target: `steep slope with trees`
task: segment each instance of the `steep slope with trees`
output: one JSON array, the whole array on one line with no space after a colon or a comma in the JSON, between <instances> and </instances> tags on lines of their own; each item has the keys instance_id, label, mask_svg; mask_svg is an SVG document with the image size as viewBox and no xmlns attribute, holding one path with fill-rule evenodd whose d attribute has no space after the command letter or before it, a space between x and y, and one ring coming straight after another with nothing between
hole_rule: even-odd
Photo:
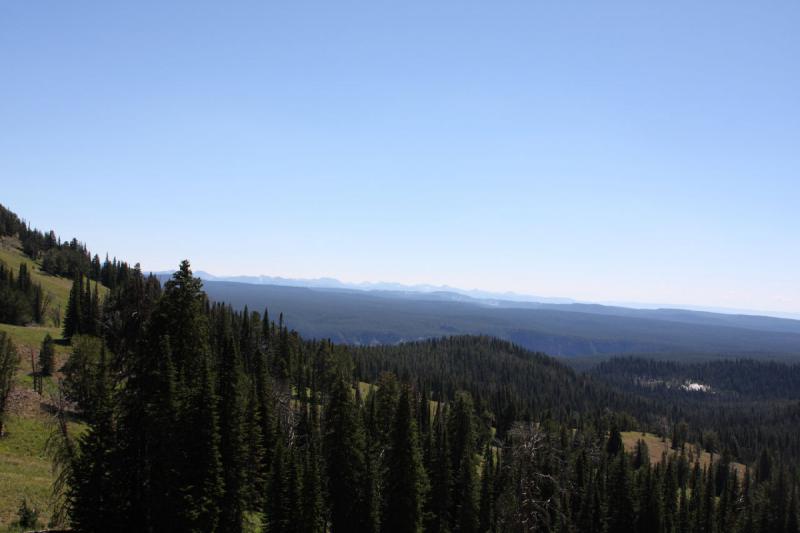
<instances>
[{"instance_id":1,"label":"steep slope with trees","mask_svg":"<svg viewBox=\"0 0 800 533\"><path fill-rule=\"evenodd\" d=\"M51 523L83 531L304 531L436 531L440 532L519 531L798 532L798 455L789 430L778 438L757 436L737 451L723 426L752 420L730 408L723 417L687 420L681 401L634 391L595 377L578 374L550 357L489 336L454 337L390 346L353 348L322 340L307 340L289 328L283 315L272 316L211 301L186 261L165 283L123 263L107 262L97 269L82 259L63 269L72 279L64 326L70 356L63 366L58 363L65 347L47 340L39 328L12 329L19 340L26 338L20 330L37 330L41 376L52 387L55 430L49 446L58 474ZM78 258L56 239L12 224L17 239L41 262L43 253ZM626 448L633 431L658 432L672 450L654 461L644 437ZM711 460L697 454L691 441L699 439ZM19 508L28 521L34 511L25 504ZM750 466L743 473L736 460L743 457ZM61 384L43 374L47 366ZM779 388L793 387L789 377Z\"/></svg>"},{"instance_id":2,"label":"steep slope with trees","mask_svg":"<svg viewBox=\"0 0 800 533\"><path fill-rule=\"evenodd\" d=\"M78 531L244 531L259 523L267 531L666 531L796 531L797 473L793 462L776 460L782 448L766 449L753 472L740 475L729 449L717 450L717 459L705 466L684 446L653 464L643 440L626 452L620 430L639 424L633 415L606 409L616 393L577 375L553 360L489 338L455 338L396 347L349 351L328 342L308 342L265 315L209 303L185 261L161 292L158 282L135 271L105 302L102 340L83 352L66 379L71 398L77 401L89 429L78 439L63 431L60 467L67 484L65 514ZM519 409L505 424L495 424L504 408ZM375 382L365 397L355 385L359 378Z\"/></svg>"}]
</instances>

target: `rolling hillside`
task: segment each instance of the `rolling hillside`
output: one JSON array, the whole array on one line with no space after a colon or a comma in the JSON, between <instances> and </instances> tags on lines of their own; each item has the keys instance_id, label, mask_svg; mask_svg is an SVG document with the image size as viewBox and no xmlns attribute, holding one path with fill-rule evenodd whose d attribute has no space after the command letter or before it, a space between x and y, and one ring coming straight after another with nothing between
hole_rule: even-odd
<instances>
[{"instance_id":1,"label":"rolling hillside","mask_svg":"<svg viewBox=\"0 0 800 533\"><path fill-rule=\"evenodd\" d=\"M37 359L42 340L48 333L54 338L61 337L61 328L54 326L50 319L47 326L24 326L0 324L0 331L10 336L20 355L20 365L14 379L14 387L10 396L6 424L6 433L0 441L0 531L15 520L20 501L25 498L39 513L41 523L47 523L50 514L53 476L51 459L46 451L46 442L51 430L50 393L54 390L56 377L44 378L44 394L40 395L33 390L31 359ZM41 272L40 264L23 255L18 240L4 237L0 239L0 260L16 271L23 262L27 264L33 281L39 284L53 299L52 305L65 309L72 282L68 279ZM68 350L66 346L56 345L56 369L67 359Z\"/></svg>"}]
</instances>

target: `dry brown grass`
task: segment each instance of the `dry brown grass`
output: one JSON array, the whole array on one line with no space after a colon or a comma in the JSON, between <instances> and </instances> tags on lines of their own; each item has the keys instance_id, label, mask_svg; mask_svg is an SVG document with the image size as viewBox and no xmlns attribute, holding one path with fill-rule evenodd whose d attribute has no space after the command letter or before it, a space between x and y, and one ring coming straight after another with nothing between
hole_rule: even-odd
<instances>
[{"instance_id":1,"label":"dry brown grass","mask_svg":"<svg viewBox=\"0 0 800 533\"><path fill-rule=\"evenodd\" d=\"M621 432L624 446L627 452L634 452L638 440L643 440L647 444L650 461L653 464L660 462L665 453L668 456L675 455L680 452L671 449L671 440L667 438L663 440L655 434L638 432ZM708 468L711 462L711 455L692 444L685 445L685 453L691 465L698 459L702 468ZM741 478L744 475L746 468L744 464L738 463L731 463ZM718 462L719 456L714 455L714 462Z\"/></svg>"}]
</instances>

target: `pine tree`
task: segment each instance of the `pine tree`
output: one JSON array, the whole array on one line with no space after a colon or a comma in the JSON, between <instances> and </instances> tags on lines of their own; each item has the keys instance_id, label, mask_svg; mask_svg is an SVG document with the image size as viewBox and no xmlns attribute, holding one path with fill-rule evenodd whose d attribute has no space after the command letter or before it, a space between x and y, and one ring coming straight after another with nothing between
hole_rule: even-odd
<instances>
[{"instance_id":1,"label":"pine tree","mask_svg":"<svg viewBox=\"0 0 800 533\"><path fill-rule=\"evenodd\" d=\"M476 434L473 403L468 393L463 392L456 394L456 399L448 420L448 429L450 433L451 449L451 458L454 476L452 516L459 532L466 533L477 531L479 518L479 514L477 494L477 465L475 455Z\"/></svg>"},{"instance_id":2,"label":"pine tree","mask_svg":"<svg viewBox=\"0 0 800 533\"><path fill-rule=\"evenodd\" d=\"M787 533L800 533L800 518L798 517L800 502L798 497L797 482L794 482L792 486L791 496L789 502L789 508L786 529Z\"/></svg>"},{"instance_id":3,"label":"pine tree","mask_svg":"<svg viewBox=\"0 0 800 533\"><path fill-rule=\"evenodd\" d=\"M245 469L245 458L247 453L244 428L244 403L245 379L238 347L231 330L231 311L226 309L223 313L222 349L217 389L220 395L220 452L224 484L223 497L221 503L220 529L233 532L241 530L244 516L246 484L244 477Z\"/></svg>"},{"instance_id":4,"label":"pine tree","mask_svg":"<svg viewBox=\"0 0 800 533\"><path fill-rule=\"evenodd\" d=\"M16 348L9 337L6 332L0 331L0 437L5 436L5 418L7 401L13 385L14 376L19 363L19 356Z\"/></svg>"},{"instance_id":5,"label":"pine tree","mask_svg":"<svg viewBox=\"0 0 800 533\"><path fill-rule=\"evenodd\" d=\"M152 411L156 427L145 430L154 441L152 445L145 444L145 453L152 453L153 457L146 460L160 466L146 471L145 482L150 486L149 477L158 482L148 497L152 527L189 531L214 531L218 524L223 484L220 454L219 401L217 394L210 346L206 300L201 281L192 275L188 261L183 261L180 268L165 285L165 289L147 324L148 337L141 355L142 379L134 382L137 397ZM174 393L165 394L165 387L173 389ZM162 368L166 361L168 368Z\"/></svg>"},{"instance_id":6,"label":"pine tree","mask_svg":"<svg viewBox=\"0 0 800 533\"><path fill-rule=\"evenodd\" d=\"M344 533L352 531L369 531L374 528L368 515L370 503L365 489L370 481L365 453L365 438L363 424L353 399L351 389L344 380L339 380L331 393L325 419L325 456L327 468L328 488L330 503L331 527L333 533Z\"/></svg>"},{"instance_id":7,"label":"pine tree","mask_svg":"<svg viewBox=\"0 0 800 533\"><path fill-rule=\"evenodd\" d=\"M386 485L384 493L385 507L382 530L386 532L409 533L421 531L422 526L424 500L428 487L427 477L422 464L422 457L419 443L415 418L412 413L412 394L409 386L404 386L400 392L391 433L392 442L387 455L387 468Z\"/></svg>"},{"instance_id":8,"label":"pine tree","mask_svg":"<svg viewBox=\"0 0 800 533\"><path fill-rule=\"evenodd\" d=\"M79 316L80 329L80 333L88 335L95 335L95 322L97 318L95 315L92 303L91 281L87 279L85 284L83 286L84 291L81 295L80 302L80 308L82 312Z\"/></svg>"},{"instance_id":9,"label":"pine tree","mask_svg":"<svg viewBox=\"0 0 800 533\"><path fill-rule=\"evenodd\" d=\"M607 453L611 456L615 456L624 451L624 447L620 431L616 421L614 421L611 426L609 434L609 438L607 443L606 448Z\"/></svg>"},{"instance_id":10,"label":"pine tree","mask_svg":"<svg viewBox=\"0 0 800 533\"><path fill-rule=\"evenodd\" d=\"M220 520L223 483L222 463L219 450L220 446L219 420L217 412L217 400L213 377L208 360L204 358L201 363L199 388L189 391L184 422L180 427L185 459L180 472L180 493L183 497L183 505L179 508L178 521L181 530L189 531L208 532L215 531Z\"/></svg>"},{"instance_id":11,"label":"pine tree","mask_svg":"<svg viewBox=\"0 0 800 533\"><path fill-rule=\"evenodd\" d=\"M284 503L288 508L288 521L283 530L285 533L301 533L303 529L303 489L302 485L303 479L303 464L301 459L301 455L295 447L289 448L288 461L288 478L286 498Z\"/></svg>"},{"instance_id":12,"label":"pine tree","mask_svg":"<svg viewBox=\"0 0 800 533\"><path fill-rule=\"evenodd\" d=\"M74 280L70 292L66 311L64 319L64 325L62 334L65 339L69 339L74 335L82 333L82 329L83 313L82 308L83 286L83 278L79 273Z\"/></svg>"},{"instance_id":13,"label":"pine tree","mask_svg":"<svg viewBox=\"0 0 800 533\"><path fill-rule=\"evenodd\" d=\"M325 529L323 491L320 467L320 442L318 412L316 405L312 404L310 408L310 428L308 441L305 451L305 459L303 471L302 532L307 533L323 533Z\"/></svg>"},{"instance_id":14,"label":"pine tree","mask_svg":"<svg viewBox=\"0 0 800 533\"><path fill-rule=\"evenodd\" d=\"M648 447L644 440L638 439L636 444L632 466L634 470L638 470L643 467L649 467L650 463Z\"/></svg>"},{"instance_id":15,"label":"pine tree","mask_svg":"<svg viewBox=\"0 0 800 533\"><path fill-rule=\"evenodd\" d=\"M712 470L713 465L709 465L708 470L704 471L702 492L700 498L700 504L697 522L699 528L702 533L712 533L714 530L714 525L716 513L715 498L715 485L714 476Z\"/></svg>"},{"instance_id":16,"label":"pine tree","mask_svg":"<svg viewBox=\"0 0 800 533\"><path fill-rule=\"evenodd\" d=\"M264 463L265 459L261 429L261 418L258 407L257 395L255 385L251 385L248 390L244 421L244 433L246 453L246 459L244 463L244 477L245 483L244 494L245 508L250 511L255 512L262 510L266 486L266 471Z\"/></svg>"},{"instance_id":17,"label":"pine tree","mask_svg":"<svg viewBox=\"0 0 800 533\"><path fill-rule=\"evenodd\" d=\"M102 351L98 370L94 376L92 404L86 411L88 429L80 438L78 445L80 451L70 471L69 490L68 497L72 511L70 518L74 529L81 532L108 531L118 531L122 527L119 522L120 516L117 511L122 503L114 498L119 494L115 489L115 483L122 481L114 478L113 462L116 449L110 379L107 370L105 351Z\"/></svg>"},{"instance_id":18,"label":"pine tree","mask_svg":"<svg viewBox=\"0 0 800 533\"><path fill-rule=\"evenodd\" d=\"M662 489L661 498L663 502L664 510L664 528L666 532L673 532L677 524L678 510L678 483L673 460L669 460L667 464L662 482Z\"/></svg>"},{"instance_id":19,"label":"pine tree","mask_svg":"<svg viewBox=\"0 0 800 533\"><path fill-rule=\"evenodd\" d=\"M287 524L289 519L288 506L286 502L288 489L288 474L286 464L286 456L288 452L282 438L275 445L270 471L268 494L263 523L265 531L271 533L283 531Z\"/></svg>"},{"instance_id":20,"label":"pine tree","mask_svg":"<svg viewBox=\"0 0 800 533\"><path fill-rule=\"evenodd\" d=\"M617 533L633 533L635 529L635 511L633 502L630 470L625 453L619 453L617 458L612 461L609 474L608 499L608 530Z\"/></svg>"},{"instance_id":21,"label":"pine tree","mask_svg":"<svg viewBox=\"0 0 800 533\"><path fill-rule=\"evenodd\" d=\"M662 531L662 505L661 494L657 486L657 481L652 470L648 467L640 473L637 477L639 481L639 491L638 489L639 502L637 518L637 528L640 533L655 532Z\"/></svg>"},{"instance_id":22,"label":"pine tree","mask_svg":"<svg viewBox=\"0 0 800 533\"><path fill-rule=\"evenodd\" d=\"M274 373L277 379L282 380L286 380L290 376L291 366L291 354L288 329L283 325L283 314L281 313L279 317L279 321L278 340L274 363L275 363Z\"/></svg>"},{"instance_id":23,"label":"pine tree","mask_svg":"<svg viewBox=\"0 0 800 533\"><path fill-rule=\"evenodd\" d=\"M437 533L448 533L451 529L451 516L453 483L452 474L452 461L450 453L449 437L445 421L447 417L445 404L440 403L436 413L433 425L434 438L431 454L431 463L429 468L431 483L431 491L426 508L426 531Z\"/></svg>"},{"instance_id":24,"label":"pine tree","mask_svg":"<svg viewBox=\"0 0 800 533\"><path fill-rule=\"evenodd\" d=\"M492 531L494 528L494 494L493 485L495 481L494 476L494 457L491 446L487 444L483 462L481 481L480 510L480 522L479 531L483 532Z\"/></svg>"},{"instance_id":25,"label":"pine tree","mask_svg":"<svg viewBox=\"0 0 800 533\"><path fill-rule=\"evenodd\" d=\"M50 376L53 372L55 350L54 349L54 341L48 332L43 340L40 348L38 360L39 372L44 376Z\"/></svg>"},{"instance_id":26,"label":"pine tree","mask_svg":"<svg viewBox=\"0 0 800 533\"><path fill-rule=\"evenodd\" d=\"M686 492L686 488L682 487L680 491L679 507L679 511L676 531L679 533L690 533L690 520L689 505Z\"/></svg>"},{"instance_id":27,"label":"pine tree","mask_svg":"<svg viewBox=\"0 0 800 533\"><path fill-rule=\"evenodd\" d=\"M101 335L100 326L100 322L102 317L101 312L99 299L100 295L100 291L97 282L95 282L91 297L90 308L90 333L96 335Z\"/></svg>"}]
</instances>

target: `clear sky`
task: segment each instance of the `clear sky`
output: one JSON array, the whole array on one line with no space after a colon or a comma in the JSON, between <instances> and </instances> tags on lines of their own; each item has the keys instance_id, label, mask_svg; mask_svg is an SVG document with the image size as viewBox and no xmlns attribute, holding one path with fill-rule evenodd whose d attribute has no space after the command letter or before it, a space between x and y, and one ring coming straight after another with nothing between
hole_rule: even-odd
<instances>
[{"instance_id":1,"label":"clear sky","mask_svg":"<svg viewBox=\"0 0 800 533\"><path fill-rule=\"evenodd\" d=\"M35 224L152 269L170 269L187 256L197 268L218 274L255 274L437 284L601 301L636 301L800 312L800 5L797 1L541 2L468 1L338 2L104 2L16 0L0 3L0 201Z\"/></svg>"}]
</instances>

